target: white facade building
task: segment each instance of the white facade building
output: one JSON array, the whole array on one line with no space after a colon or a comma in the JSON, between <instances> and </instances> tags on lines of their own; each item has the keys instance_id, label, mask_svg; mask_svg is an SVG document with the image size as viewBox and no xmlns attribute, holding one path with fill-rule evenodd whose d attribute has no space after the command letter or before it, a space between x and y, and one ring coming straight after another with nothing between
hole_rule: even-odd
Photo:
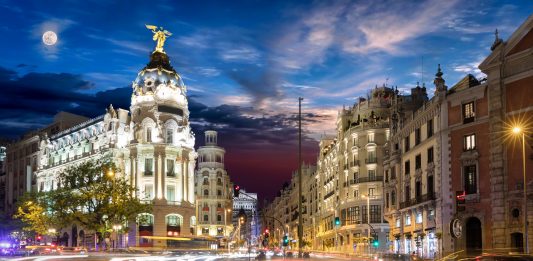
<instances>
[{"instance_id":1,"label":"white facade building","mask_svg":"<svg viewBox=\"0 0 533 261\"><path fill-rule=\"evenodd\" d=\"M48 191L57 188L56 175L66 168L88 160L110 157L121 171L116 174L126 176L139 191L139 197L154 204L152 213L145 213L144 224L126 224L131 228L126 236L122 238L120 244L132 246L172 246L178 241L168 240L152 240L141 236L169 236L173 237L192 235L194 226L196 222L194 205L195 201L194 174L196 154L194 149L195 139L189 125L189 112L185 86L180 76L172 67L166 53L157 49L151 54L149 64L138 73L137 78L133 81L130 111L120 109L116 110L110 105L105 114L87 121L49 137L44 137L40 143L40 161L36 172L38 191ZM89 231L74 226L65 233L69 234L69 245L86 244L91 241Z\"/></svg>"},{"instance_id":2,"label":"white facade building","mask_svg":"<svg viewBox=\"0 0 533 261\"><path fill-rule=\"evenodd\" d=\"M239 213L245 212L243 213L247 216L246 223L241 225L241 237L248 242L253 245L258 243L258 238L260 234L260 227L257 206L257 199L258 201L257 193L250 193L241 188L240 190L239 197L233 197L233 222L237 228L238 227L239 217Z\"/></svg>"},{"instance_id":3,"label":"white facade building","mask_svg":"<svg viewBox=\"0 0 533 261\"><path fill-rule=\"evenodd\" d=\"M232 230L232 212L233 186L227 173L224 167L224 158L225 150L217 145L217 132L210 130L205 132L205 145L198 148L198 168L196 174L197 215L199 217L196 235L213 236L221 238L225 238L229 237Z\"/></svg>"}]
</instances>

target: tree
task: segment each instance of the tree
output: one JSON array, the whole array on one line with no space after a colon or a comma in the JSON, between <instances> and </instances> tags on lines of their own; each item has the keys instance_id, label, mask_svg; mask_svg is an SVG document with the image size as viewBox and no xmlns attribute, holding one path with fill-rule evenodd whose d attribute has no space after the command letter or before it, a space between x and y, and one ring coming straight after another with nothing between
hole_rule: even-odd
<instances>
[{"instance_id":1,"label":"tree","mask_svg":"<svg viewBox=\"0 0 533 261\"><path fill-rule=\"evenodd\" d=\"M137 190L127 179L120 174L120 170L109 159L91 160L68 168L58 174L58 189L29 195L21 201L15 217L19 218L26 224L26 228L44 234L51 228L59 230L65 226L76 224L81 226L85 229L100 234L100 237L111 230L114 224L125 224L129 221L134 220L141 213L151 212L151 205L142 203L136 196Z\"/></svg>"}]
</instances>

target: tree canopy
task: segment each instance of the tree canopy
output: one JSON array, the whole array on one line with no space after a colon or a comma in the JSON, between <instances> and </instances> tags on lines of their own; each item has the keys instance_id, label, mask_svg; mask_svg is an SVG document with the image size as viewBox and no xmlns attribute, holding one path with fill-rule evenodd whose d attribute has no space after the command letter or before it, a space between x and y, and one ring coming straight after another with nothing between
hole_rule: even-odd
<instances>
[{"instance_id":1,"label":"tree canopy","mask_svg":"<svg viewBox=\"0 0 533 261\"><path fill-rule=\"evenodd\" d=\"M40 192L26 195L19 203L15 217L23 221L25 225L24 230L34 231L40 234L46 234L50 228L58 230L72 224L77 224L88 230L103 233L110 230L114 224L119 224L127 230L128 221L135 220L138 214L151 212L151 205L142 203L136 195L137 190L112 162L105 159L88 161L69 167L57 175L57 188L50 191Z\"/></svg>"}]
</instances>

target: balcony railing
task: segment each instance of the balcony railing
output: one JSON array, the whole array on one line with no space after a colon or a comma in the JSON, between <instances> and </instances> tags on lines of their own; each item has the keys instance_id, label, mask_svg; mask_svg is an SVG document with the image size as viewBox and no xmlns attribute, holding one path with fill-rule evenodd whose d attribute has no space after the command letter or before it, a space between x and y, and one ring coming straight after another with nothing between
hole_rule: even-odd
<instances>
[{"instance_id":1,"label":"balcony railing","mask_svg":"<svg viewBox=\"0 0 533 261\"><path fill-rule=\"evenodd\" d=\"M383 176L374 176L370 177L360 177L357 179L350 180L349 183L351 185L362 183L369 182L383 181Z\"/></svg>"},{"instance_id":2,"label":"balcony railing","mask_svg":"<svg viewBox=\"0 0 533 261\"><path fill-rule=\"evenodd\" d=\"M335 194L335 191L334 190L328 193L324 196L324 200L328 199L330 197Z\"/></svg>"},{"instance_id":3,"label":"balcony railing","mask_svg":"<svg viewBox=\"0 0 533 261\"><path fill-rule=\"evenodd\" d=\"M368 158L365 160L366 164L373 164L377 163L377 158Z\"/></svg>"},{"instance_id":4,"label":"balcony railing","mask_svg":"<svg viewBox=\"0 0 533 261\"><path fill-rule=\"evenodd\" d=\"M408 201L402 202L400 202L400 209L406 208L411 206L419 204L428 201L437 199L435 198L435 194L431 193L433 194L425 194L418 197L413 198Z\"/></svg>"}]
</instances>

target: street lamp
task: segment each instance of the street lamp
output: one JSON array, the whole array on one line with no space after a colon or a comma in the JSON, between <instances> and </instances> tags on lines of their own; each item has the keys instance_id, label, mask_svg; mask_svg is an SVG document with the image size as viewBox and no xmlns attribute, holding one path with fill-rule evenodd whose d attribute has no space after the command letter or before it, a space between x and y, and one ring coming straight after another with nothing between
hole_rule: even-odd
<instances>
[{"instance_id":1,"label":"street lamp","mask_svg":"<svg viewBox=\"0 0 533 261\"><path fill-rule=\"evenodd\" d=\"M370 253L370 219L370 195L362 195L362 198L366 198L367 200L367 222L369 226L367 235L368 253L369 255Z\"/></svg>"},{"instance_id":2,"label":"street lamp","mask_svg":"<svg viewBox=\"0 0 533 261\"><path fill-rule=\"evenodd\" d=\"M527 198L527 190L526 173L526 169L525 146L525 132L523 128L519 126L514 126L512 130L512 132L516 135L520 135L521 133L522 145L522 157L523 179L523 186L524 208L523 206L524 212L523 214L524 218L524 232L523 236L524 238L525 246L524 250L525 254L529 254L528 235L528 225Z\"/></svg>"}]
</instances>

